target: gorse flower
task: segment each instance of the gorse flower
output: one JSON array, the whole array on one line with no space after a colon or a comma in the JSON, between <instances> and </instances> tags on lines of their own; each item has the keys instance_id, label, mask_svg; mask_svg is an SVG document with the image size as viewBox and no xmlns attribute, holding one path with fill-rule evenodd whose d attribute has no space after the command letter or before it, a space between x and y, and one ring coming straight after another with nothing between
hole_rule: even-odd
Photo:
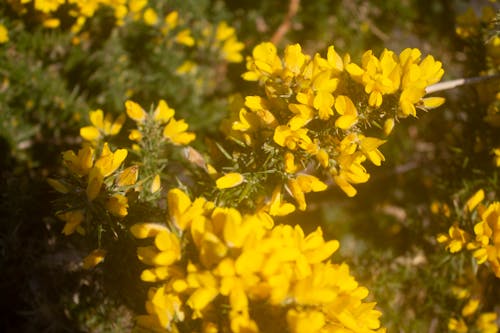
<instances>
[{"instance_id":1,"label":"gorse flower","mask_svg":"<svg viewBox=\"0 0 500 333\"><path fill-rule=\"evenodd\" d=\"M149 266L141 275L141 280L157 283L149 291L146 305L147 315L137 317L138 325L158 331L170 331L183 328L183 323L191 319L200 319L201 327L221 328L222 322L228 321L231 332L259 332L259 318L251 315L253 306L264 306L270 309L268 313L277 313L272 308L282 308L286 313L286 318L277 318L276 329L300 332L309 325L317 331L329 331L341 329L345 332L375 332L380 326L379 318L380 312L374 309L375 303L366 303L362 301L368 294L368 290L360 286L350 274L347 264L333 264L327 259L340 247L336 240L325 241L320 228L306 236L299 226L275 225L267 213L243 214L233 208L217 207L202 197L191 201L185 193L178 189L172 189L168 195L169 217L166 224L144 223L133 225L130 232L137 238L152 238L154 244L138 248L137 253L139 259ZM186 260L181 260L186 247L197 253ZM228 310L222 313L220 306L225 306ZM220 315L228 317L221 321Z\"/></svg>"},{"instance_id":2,"label":"gorse flower","mask_svg":"<svg viewBox=\"0 0 500 333\"><path fill-rule=\"evenodd\" d=\"M119 115L114 121L112 115L108 113L105 117L102 110L99 109L94 111L90 111L89 114L90 121L93 126L85 126L80 129L80 136L84 139L91 142L95 142L103 139L108 136L112 136L117 135L120 131L126 119L124 114Z\"/></svg>"},{"instance_id":3,"label":"gorse flower","mask_svg":"<svg viewBox=\"0 0 500 333\"><path fill-rule=\"evenodd\" d=\"M183 120L177 120L174 118L175 110L169 107L167 103L163 100L160 101L152 114L149 114L138 104L130 100L125 102L126 111L128 116L137 123L139 129L134 129L129 137L131 140L140 141L144 138L144 132L147 128L150 132L153 125L164 126L162 132L163 138L176 145L184 145L189 143L195 139L195 133L187 132L188 124Z\"/></svg>"},{"instance_id":4,"label":"gorse flower","mask_svg":"<svg viewBox=\"0 0 500 333\"><path fill-rule=\"evenodd\" d=\"M438 243L446 243L446 249L453 253L458 252L465 248L471 251L478 264L483 264L487 263L490 268L497 277L500 277L500 202L494 201L487 205L481 204L485 198L484 190L480 189L473 194L466 202L464 206L464 214L470 214L474 219L473 230L468 231L460 228L456 222L449 230L448 235L442 234L437 236Z\"/></svg>"}]
</instances>

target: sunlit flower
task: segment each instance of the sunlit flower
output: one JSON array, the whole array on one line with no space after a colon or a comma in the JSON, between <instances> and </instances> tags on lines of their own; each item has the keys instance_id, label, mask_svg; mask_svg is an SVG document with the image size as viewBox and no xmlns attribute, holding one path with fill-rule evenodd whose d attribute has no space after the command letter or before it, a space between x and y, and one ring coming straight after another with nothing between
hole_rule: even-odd
<instances>
[{"instance_id":1,"label":"sunlit flower","mask_svg":"<svg viewBox=\"0 0 500 333\"><path fill-rule=\"evenodd\" d=\"M141 123L145 120L147 115L146 113L140 105L132 101L129 100L125 102L125 105L127 114L130 118L136 122Z\"/></svg>"},{"instance_id":2,"label":"sunlit flower","mask_svg":"<svg viewBox=\"0 0 500 333\"><path fill-rule=\"evenodd\" d=\"M178 121L173 118L172 117L165 127L163 131L163 136L170 141L175 144L180 145L184 145L189 143L195 139L195 134L191 132L187 132L189 125L182 119Z\"/></svg>"},{"instance_id":3,"label":"sunlit flower","mask_svg":"<svg viewBox=\"0 0 500 333\"><path fill-rule=\"evenodd\" d=\"M112 136L117 135L120 131L125 121L125 116L123 113L114 120L111 114L109 112L104 118L102 109L97 110L89 112L89 117L91 122L93 126L88 126L80 128L80 134L84 140L95 142L107 136Z\"/></svg>"},{"instance_id":4,"label":"sunlit flower","mask_svg":"<svg viewBox=\"0 0 500 333\"><path fill-rule=\"evenodd\" d=\"M63 153L63 160L68 169L76 175L80 177L88 174L93 165L94 157L94 149L89 146L85 146L79 150L77 155L72 151L67 151Z\"/></svg>"},{"instance_id":5,"label":"sunlit flower","mask_svg":"<svg viewBox=\"0 0 500 333\"><path fill-rule=\"evenodd\" d=\"M451 253L455 253L461 251L465 247L466 243L470 240L470 236L464 230L460 228L455 224L448 229L448 234L442 234L438 235L437 240L440 243L446 243L446 247Z\"/></svg>"}]
</instances>

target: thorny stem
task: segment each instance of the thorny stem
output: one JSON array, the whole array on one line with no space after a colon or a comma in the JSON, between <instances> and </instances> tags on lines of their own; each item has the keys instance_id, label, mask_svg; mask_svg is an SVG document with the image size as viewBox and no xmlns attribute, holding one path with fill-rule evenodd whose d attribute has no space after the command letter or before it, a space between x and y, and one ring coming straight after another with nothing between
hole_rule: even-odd
<instances>
[{"instance_id":1,"label":"thorny stem","mask_svg":"<svg viewBox=\"0 0 500 333\"><path fill-rule=\"evenodd\" d=\"M494 75L481 76L469 78L464 78L452 80L447 81L438 83L431 85L426 88L426 93L428 94L440 91L443 91L455 88L461 86L475 84L481 82L500 78L500 74L492 74Z\"/></svg>"}]
</instances>

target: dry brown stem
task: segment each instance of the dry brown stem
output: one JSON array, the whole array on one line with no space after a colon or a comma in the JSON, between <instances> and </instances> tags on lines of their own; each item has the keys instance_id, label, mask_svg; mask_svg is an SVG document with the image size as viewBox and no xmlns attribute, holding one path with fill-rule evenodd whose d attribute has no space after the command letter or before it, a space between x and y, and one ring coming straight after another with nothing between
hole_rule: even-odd
<instances>
[{"instance_id":1,"label":"dry brown stem","mask_svg":"<svg viewBox=\"0 0 500 333\"><path fill-rule=\"evenodd\" d=\"M290 2L287 14L281 24L272 36L271 41L274 45L275 44L279 43L286 33L290 30L291 24L291 22L293 18L297 13L300 5L300 0L290 0Z\"/></svg>"}]
</instances>

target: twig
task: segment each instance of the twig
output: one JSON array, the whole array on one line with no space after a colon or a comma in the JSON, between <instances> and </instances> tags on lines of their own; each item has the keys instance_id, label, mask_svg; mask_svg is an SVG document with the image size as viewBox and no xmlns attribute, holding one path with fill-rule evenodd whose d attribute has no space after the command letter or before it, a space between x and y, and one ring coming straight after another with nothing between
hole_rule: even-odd
<instances>
[{"instance_id":1,"label":"twig","mask_svg":"<svg viewBox=\"0 0 500 333\"><path fill-rule=\"evenodd\" d=\"M296 14L297 14L300 3L300 0L290 0L290 2L287 15L286 16L281 24L272 36L271 41L274 45L275 44L279 43L283 37L288 31L289 30L291 25L291 21Z\"/></svg>"},{"instance_id":2,"label":"twig","mask_svg":"<svg viewBox=\"0 0 500 333\"><path fill-rule=\"evenodd\" d=\"M460 86L474 84L481 82L495 79L500 78L500 74L492 74L494 75L481 76L469 78L464 78L453 80L438 83L431 85L426 88L426 93L428 94L436 92L441 91L452 89Z\"/></svg>"}]
</instances>

